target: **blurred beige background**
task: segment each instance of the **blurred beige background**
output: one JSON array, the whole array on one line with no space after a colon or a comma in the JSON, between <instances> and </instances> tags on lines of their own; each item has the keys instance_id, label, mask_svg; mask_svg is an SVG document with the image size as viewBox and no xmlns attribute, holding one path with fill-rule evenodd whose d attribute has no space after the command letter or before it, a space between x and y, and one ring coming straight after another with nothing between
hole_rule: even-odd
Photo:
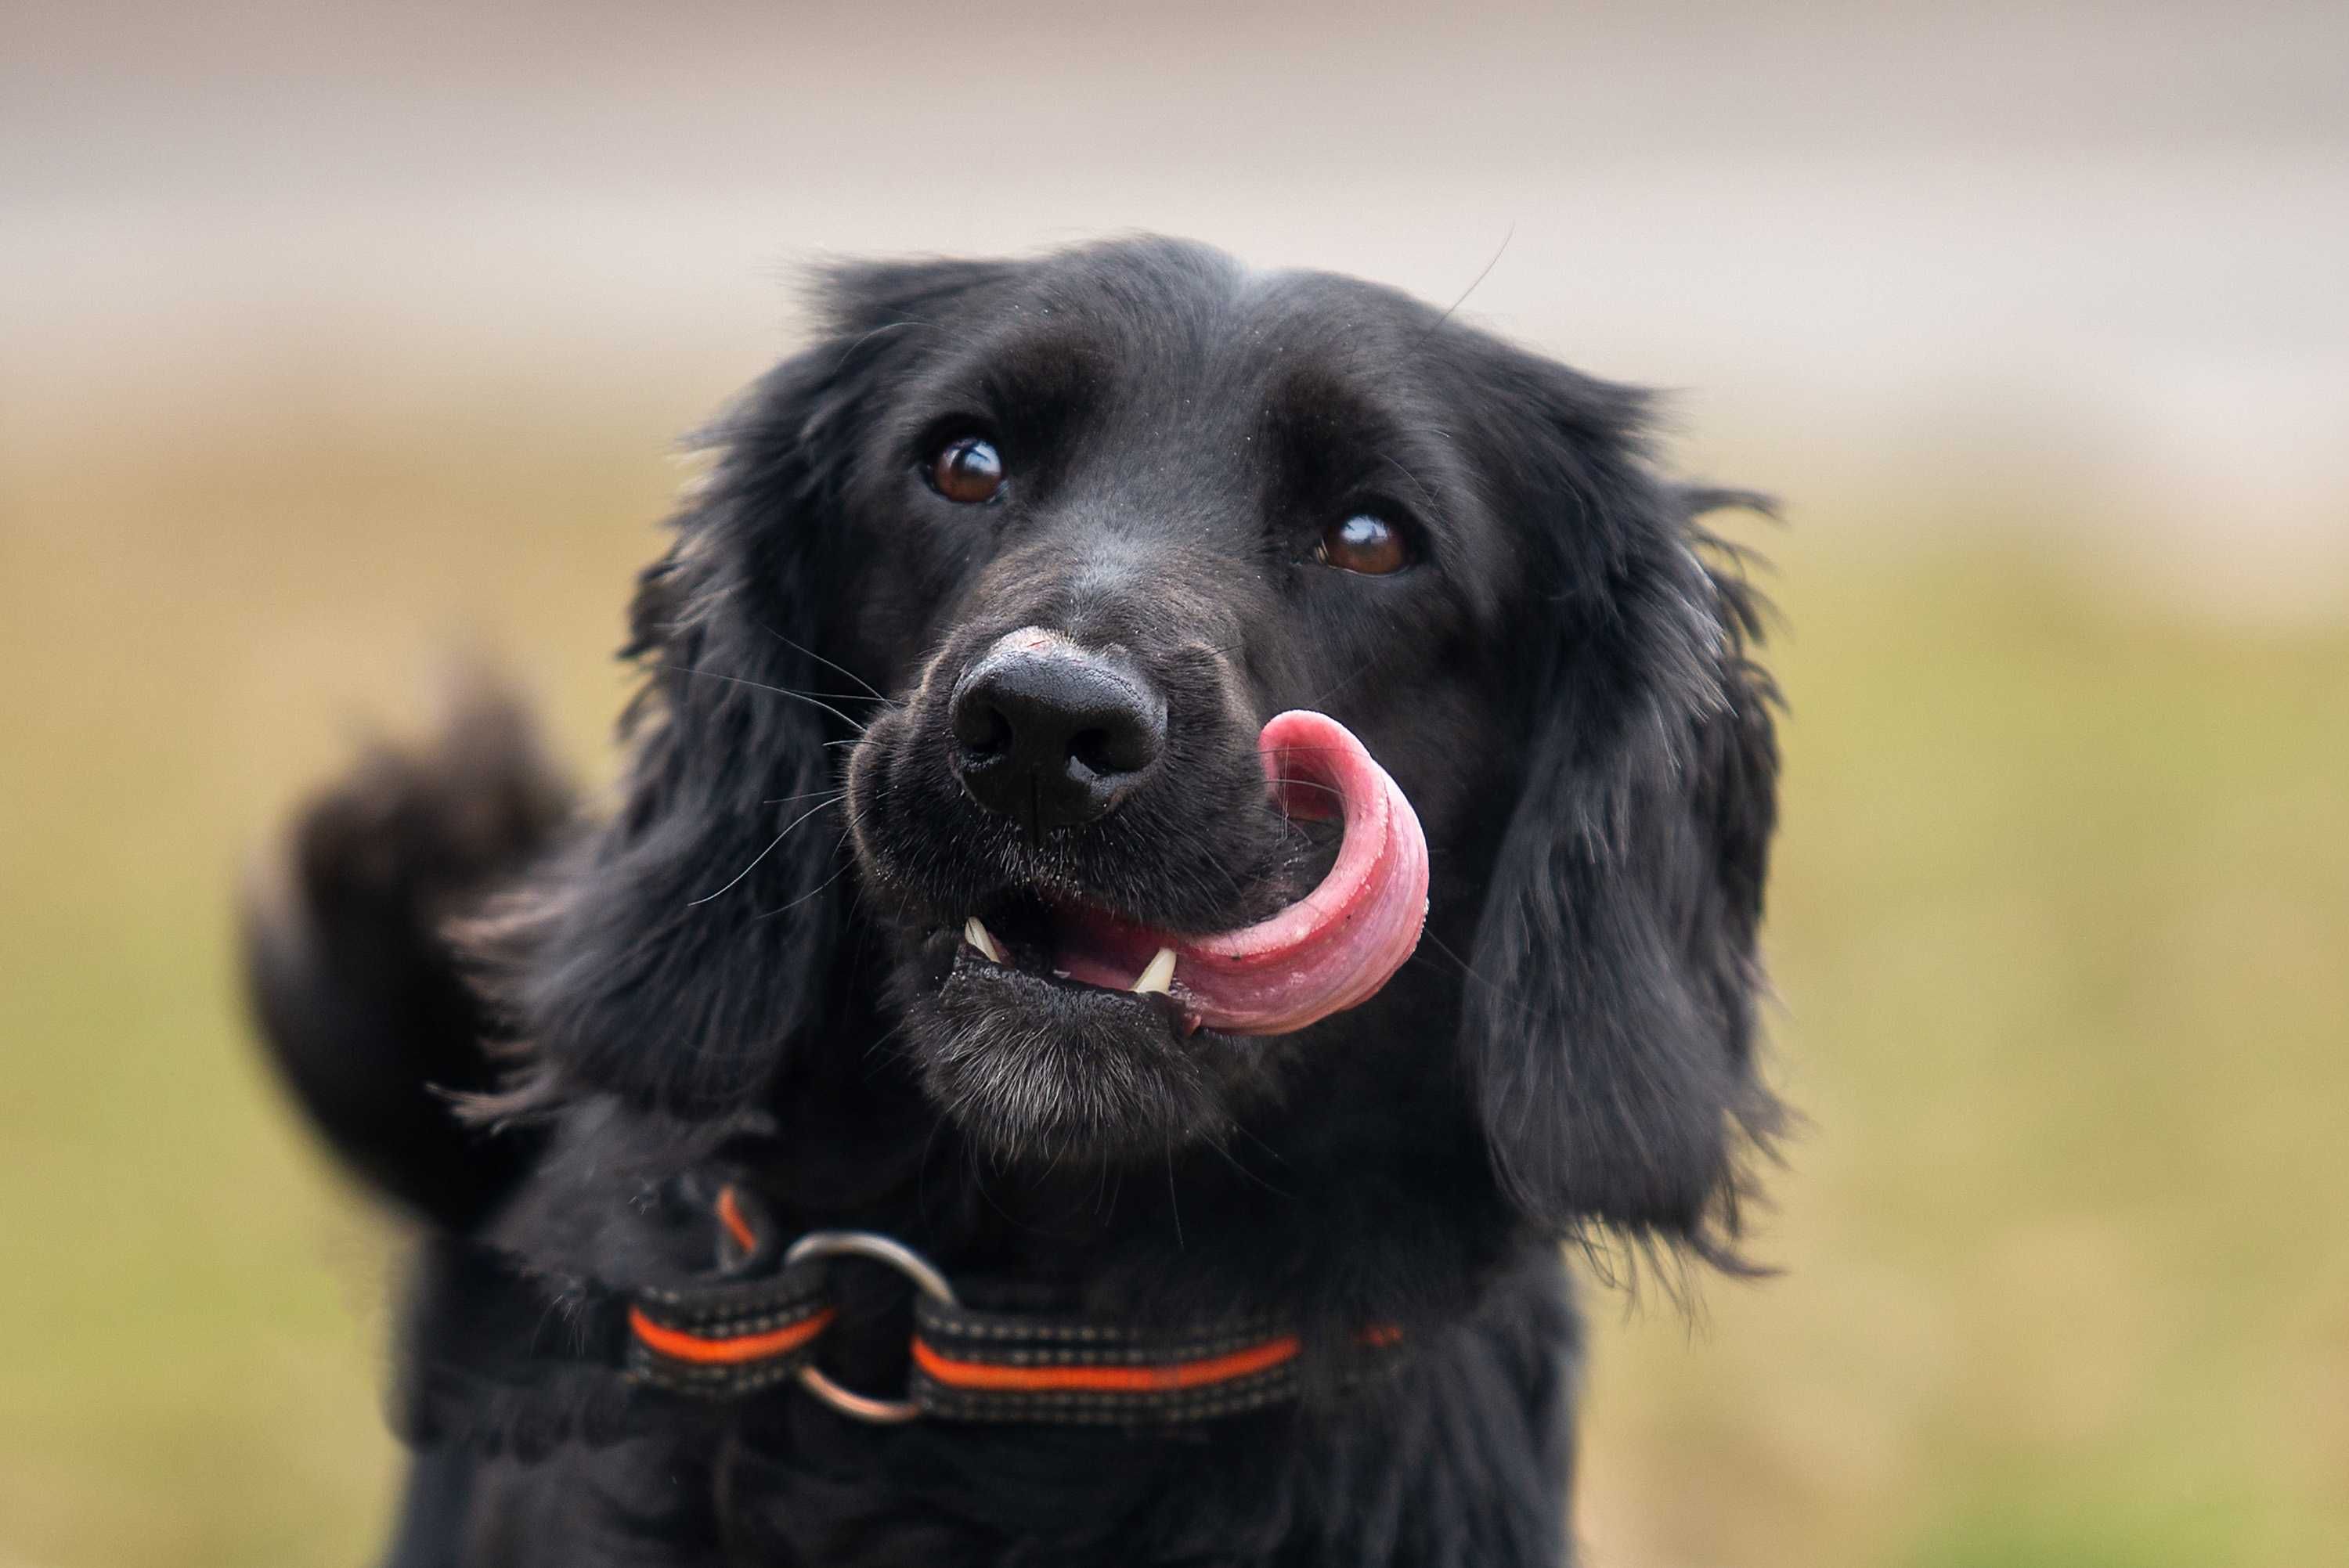
<instances>
[{"instance_id":1,"label":"blurred beige background","mask_svg":"<svg viewBox=\"0 0 2349 1568\"><path fill-rule=\"evenodd\" d=\"M1810 1114L1763 1234L1783 1278L1702 1287L1695 1314L1601 1294L1582 1525L1598 1564L2312 1563L2349 1559L2349 1186L2337 1135L2349 1064L2349 12L2333 5L1454 7L626 6L533 1L494 6L11 6L0 22L0 1027L11 1068L0 1111L0 1567L359 1561L379 1527L391 1455L374 1416L391 1238L317 1163L245 1054L230 976L226 907L241 856L370 723L413 723L449 649L486 643L543 692L561 743L591 772L623 684L607 662L625 585L679 475L668 443L793 341L792 265L833 253L1021 252L1135 227L1209 239L1254 262L1364 273L1462 309L1599 374L1671 387L1679 462L1787 499L1791 528L1752 535L1777 562L1790 695L1788 822L1773 916L1782 1084Z\"/></svg>"}]
</instances>

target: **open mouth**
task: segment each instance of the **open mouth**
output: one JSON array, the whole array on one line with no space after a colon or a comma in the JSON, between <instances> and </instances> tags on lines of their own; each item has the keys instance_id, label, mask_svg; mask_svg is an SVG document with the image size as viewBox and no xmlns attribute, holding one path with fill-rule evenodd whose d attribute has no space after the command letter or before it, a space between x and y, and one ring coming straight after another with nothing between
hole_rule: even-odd
<instances>
[{"instance_id":1,"label":"open mouth","mask_svg":"<svg viewBox=\"0 0 2349 1568\"><path fill-rule=\"evenodd\" d=\"M1174 976L1180 954L1164 944L1137 960L1128 944L1102 941L1098 934L1113 917L1102 912L1021 892L998 895L968 918L959 934L954 959L957 969L1074 992L1125 995L1150 1008L1183 1037L1195 1033L1206 1021L1195 1008L1174 995Z\"/></svg>"},{"instance_id":2,"label":"open mouth","mask_svg":"<svg viewBox=\"0 0 2349 1568\"><path fill-rule=\"evenodd\" d=\"M1423 831L1407 798L1351 732L1326 715L1294 709L1267 723L1257 739L1268 786L1283 811L1293 819L1339 820L1342 828L1334 861L1311 891L1261 922L1233 931L1194 936L1162 931L1097 908L1015 891L969 913L961 931L957 965L984 965L1057 985L1130 995L1162 1012L1185 1036L1204 1026L1233 1035L1288 1034L1366 1001L1383 987L1415 949L1427 911L1428 860Z\"/></svg>"}]
</instances>

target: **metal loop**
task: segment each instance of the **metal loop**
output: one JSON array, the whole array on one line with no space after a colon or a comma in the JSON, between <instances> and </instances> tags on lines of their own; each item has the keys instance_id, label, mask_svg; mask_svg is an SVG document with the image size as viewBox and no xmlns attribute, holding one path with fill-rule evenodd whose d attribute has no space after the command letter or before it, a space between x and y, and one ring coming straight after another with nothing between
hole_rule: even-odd
<instances>
[{"instance_id":1,"label":"metal loop","mask_svg":"<svg viewBox=\"0 0 2349 1568\"><path fill-rule=\"evenodd\" d=\"M799 1239L784 1254L783 1267L835 1256L857 1256L892 1267L910 1280L922 1293L948 1308L960 1305L947 1280L929 1261L895 1240L875 1233L854 1231L813 1232ZM854 1418L875 1424L897 1424L918 1418L920 1407L909 1398L880 1398L857 1393L837 1384L811 1361L800 1367L796 1375L802 1387L830 1407Z\"/></svg>"}]
</instances>

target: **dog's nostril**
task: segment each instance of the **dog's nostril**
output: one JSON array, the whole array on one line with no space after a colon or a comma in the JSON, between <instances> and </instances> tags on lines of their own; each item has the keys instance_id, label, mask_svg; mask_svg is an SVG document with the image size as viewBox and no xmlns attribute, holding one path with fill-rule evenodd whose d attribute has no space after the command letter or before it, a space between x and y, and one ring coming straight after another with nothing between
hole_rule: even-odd
<instances>
[{"instance_id":1,"label":"dog's nostril","mask_svg":"<svg viewBox=\"0 0 2349 1568\"><path fill-rule=\"evenodd\" d=\"M1070 758L1095 774L1106 776L1140 773L1154 761L1163 741L1163 725L1154 722L1155 715L1138 709L1112 716L1108 722L1078 731L1069 741Z\"/></svg>"},{"instance_id":2,"label":"dog's nostril","mask_svg":"<svg viewBox=\"0 0 2349 1568\"><path fill-rule=\"evenodd\" d=\"M1069 754L1071 759L1094 774L1126 771L1131 770L1112 761L1110 738L1107 730L1091 727L1071 738L1069 744Z\"/></svg>"},{"instance_id":3,"label":"dog's nostril","mask_svg":"<svg viewBox=\"0 0 2349 1568\"><path fill-rule=\"evenodd\" d=\"M1009 748L1012 739L1011 724L1003 713L993 706L982 701L957 704L952 717L952 727L963 750L975 759L994 758Z\"/></svg>"}]
</instances>

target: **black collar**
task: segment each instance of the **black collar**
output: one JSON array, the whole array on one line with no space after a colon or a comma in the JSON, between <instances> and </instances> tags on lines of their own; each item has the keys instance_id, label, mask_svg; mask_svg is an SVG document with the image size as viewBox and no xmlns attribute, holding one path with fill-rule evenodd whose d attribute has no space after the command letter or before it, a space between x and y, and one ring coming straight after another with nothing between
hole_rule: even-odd
<instances>
[{"instance_id":1,"label":"black collar","mask_svg":"<svg viewBox=\"0 0 2349 1568\"><path fill-rule=\"evenodd\" d=\"M863 1231L818 1231L784 1241L746 1188L728 1182L707 1206L717 1264L706 1278L676 1287L586 1288L590 1308L607 1326L580 1336L581 1348L636 1382L709 1400L736 1400L792 1380L841 1413L865 1421L1037 1422L1118 1425L1186 1422L1258 1410L1295 1398L1302 1341L1295 1326L1265 1315L1145 1333L1114 1324L1025 1313L982 1311L962 1305L950 1281L928 1261L894 1238ZM895 1268L916 1291L908 1387L901 1397L878 1397L842 1387L816 1364L823 1336L838 1316L832 1288L833 1263L843 1256L863 1257ZM1398 1328L1377 1324L1353 1336L1365 1375L1384 1364L1402 1341Z\"/></svg>"}]
</instances>

